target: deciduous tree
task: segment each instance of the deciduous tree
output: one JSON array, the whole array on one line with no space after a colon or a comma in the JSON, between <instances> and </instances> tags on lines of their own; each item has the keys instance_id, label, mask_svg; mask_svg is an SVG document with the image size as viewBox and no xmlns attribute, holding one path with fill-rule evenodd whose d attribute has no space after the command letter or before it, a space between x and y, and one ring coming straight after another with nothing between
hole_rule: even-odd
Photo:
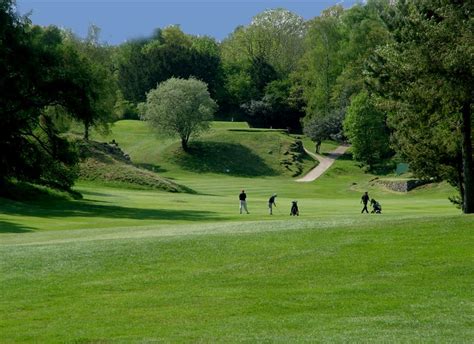
<instances>
[{"instance_id":1,"label":"deciduous tree","mask_svg":"<svg viewBox=\"0 0 474 344\"><path fill-rule=\"evenodd\" d=\"M59 136L55 126L44 113L44 109L53 105L70 105L67 101L71 85L71 76L64 73L65 60L60 31L54 27L44 29L32 27L28 19L17 15L11 1L2 1L0 6L0 114L2 121L0 128L0 185L13 177L17 180L43 183L69 189L75 179L74 167L77 159L68 142Z\"/></svg>"},{"instance_id":2,"label":"deciduous tree","mask_svg":"<svg viewBox=\"0 0 474 344\"><path fill-rule=\"evenodd\" d=\"M144 105L143 109L144 113L144 119L154 128L160 132L172 136L180 136L182 147L186 152L188 149L188 141L193 136L197 136L201 133L209 129L211 121L216 110L217 106L215 102L210 96L205 83L193 78L188 79L172 78L158 85L156 89L151 90L147 95L147 101Z\"/></svg>"},{"instance_id":3,"label":"deciduous tree","mask_svg":"<svg viewBox=\"0 0 474 344\"><path fill-rule=\"evenodd\" d=\"M62 137L54 120L67 115L79 120L84 120L91 125L102 115L103 93L105 78L97 72L94 64L89 62L73 45L64 43L64 32L54 26L43 28L31 25L28 19L17 15L12 1L1 1L0 6L0 113L2 120L0 131L0 182L13 178L20 180L48 184L67 189L72 186L76 177L75 168L77 157L71 144Z\"/></svg>"},{"instance_id":4,"label":"deciduous tree","mask_svg":"<svg viewBox=\"0 0 474 344\"><path fill-rule=\"evenodd\" d=\"M156 30L154 35L148 39L133 40L124 44L119 47L116 55L117 65L118 82L124 98L135 103L143 102L146 98L146 94L158 84L172 77L187 78L192 76L205 82L209 85L209 90L212 96L215 97L222 94L223 80L221 73L221 63L218 43L210 37L198 37L186 34L177 26L171 26L166 28Z\"/></svg>"},{"instance_id":5,"label":"deciduous tree","mask_svg":"<svg viewBox=\"0 0 474 344\"><path fill-rule=\"evenodd\" d=\"M365 91L363 91L352 98L350 106L348 107L346 116L344 122L344 132L351 142L353 155L355 159L366 164L371 168L377 163L387 157L390 151L389 140L390 140L389 131L386 122L386 116L375 106L373 98Z\"/></svg>"},{"instance_id":6,"label":"deciduous tree","mask_svg":"<svg viewBox=\"0 0 474 344\"><path fill-rule=\"evenodd\" d=\"M266 87L273 82L287 83L289 76L296 68L299 58L303 55L304 45L304 37L306 33L306 22L299 16L287 10L279 8L265 11L255 16L250 25L238 27L222 44L222 57L226 88L230 101L228 106L231 111L241 108L248 109L254 108L269 102L264 97L269 97L266 93ZM264 114L260 111L252 111L253 115L247 118L254 125L263 125L260 123L270 123L269 125L285 127L292 124L292 120L286 121L272 121L270 117L275 117L275 113L269 112L266 119L255 113ZM286 116L279 114L282 119Z\"/></svg>"}]
</instances>

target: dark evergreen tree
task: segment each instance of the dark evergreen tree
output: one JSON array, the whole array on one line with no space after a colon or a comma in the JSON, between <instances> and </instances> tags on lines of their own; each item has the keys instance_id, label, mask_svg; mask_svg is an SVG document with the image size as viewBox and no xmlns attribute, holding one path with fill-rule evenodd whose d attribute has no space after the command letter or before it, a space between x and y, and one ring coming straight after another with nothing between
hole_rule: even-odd
<instances>
[{"instance_id":1,"label":"dark evergreen tree","mask_svg":"<svg viewBox=\"0 0 474 344\"><path fill-rule=\"evenodd\" d=\"M412 169L419 177L449 180L459 189L462 207L464 213L474 213L474 171L472 151L472 117L474 74L474 20L472 14L474 10L474 3L469 1L423 0L415 2L400 1L395 4L386 20L393 33L393 43L379 48L367 66L371 88L380 95L384 110L389 112L389 123L394 130L394 145L399 154L409 162Z\"/></svg>"}]
</instances>

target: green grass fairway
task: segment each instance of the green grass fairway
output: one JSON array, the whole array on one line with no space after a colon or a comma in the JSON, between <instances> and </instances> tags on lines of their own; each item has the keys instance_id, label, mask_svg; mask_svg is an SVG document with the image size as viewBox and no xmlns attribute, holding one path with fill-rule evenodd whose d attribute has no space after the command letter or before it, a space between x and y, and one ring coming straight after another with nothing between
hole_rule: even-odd
<instances>
[{"instance_id":1,"label":"green grass fairway","mask_svg":"<svg viewBox=\"0 0 474 344\"><path fill-rule=\"evenodd\" d=\"M355 341L396 342L472 342L474 335L472 324L472 276L474 263L472 255L472 217L448 216L435 218L381 219L314 221L298 219L257 222L230 222L181 226L153 226L97 231L90 230L47 232L9 236L2 241L0 271L2 300L0 304L0 342L70 342L74 343L121 342L303 342L316 341L339 342Z\"/></svg>"},{"instance_id":2,"label":"green grass fairway","mask_svg":"<svg viewBox=\"0 0 474 344\"><path fill-rule=\"evenodd\" d=\"M244 123L214 123L212 131L201 139L201 153L220 151L212 142L227 142L226 155L237 149L248 149L233 172L219 171L220 161L215 158L205 169L195 161L179 161L177 140L155 137L142 122L120 121L105 140L115 139L134 161L194 190L195 194L121 188L81 181L75 188L85 196L82 200L70 201L59 198L26 203L0 199L0 343L39 343L270 342L284 343L303 342L474 342L474 300L472 291L474 282L474 217L462 215L447 199L455 191L445 183L421 187L407 194L392 192L372 183L373 175L363 173L347 155L336 161L329 171L313 183L298 183L281 169L275 159L277 148L270 153L270 145L287 144L292 137L278 131L249 129ZM383 215L361 215L360 195L366 190L383 205ZM238 195L241 189L247 190L250 215L238 213ZM268 215L266 202L273 192L278 193L274 216ZM237 169L252 161L259 161L261 165L246 175ZM289 217L290 203L298 199L301 217ZM335 143L325 142L323 152L333 150ZM304 165L308 170L312 163L305 160ZM231 159L223 157L222 162L231 163Z\"/></svg>"}]
</instances>

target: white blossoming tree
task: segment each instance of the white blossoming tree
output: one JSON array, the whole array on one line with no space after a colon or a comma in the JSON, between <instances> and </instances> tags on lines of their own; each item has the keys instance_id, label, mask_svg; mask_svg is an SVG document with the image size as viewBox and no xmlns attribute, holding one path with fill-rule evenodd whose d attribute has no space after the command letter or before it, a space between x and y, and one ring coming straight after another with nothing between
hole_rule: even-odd
<instances>
[{"instance_id":1,"label":"white blossoming tree","mask_svg":"<svg viewBox=\"0 0 474 344\"><path fill-rule=\"evenodd\" d=\"M143 118L155 129L162 133L172 136L179 136L183 150L188 151L188 143L191 137L196 136L210 128L210 124L217 107L216 103L210 96L206 83L193 78L187 79L175 78L171 78L160 84L154 89L147 94L147 101L142 105Z\"/></svg>"}]
</instances>

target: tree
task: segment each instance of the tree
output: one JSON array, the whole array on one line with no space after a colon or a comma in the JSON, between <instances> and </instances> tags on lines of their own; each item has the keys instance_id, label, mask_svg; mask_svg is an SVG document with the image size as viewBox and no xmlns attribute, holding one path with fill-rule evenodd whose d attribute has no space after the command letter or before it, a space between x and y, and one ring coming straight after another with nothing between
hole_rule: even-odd
<instances>
[{"instance_id":1,"label":"tree","mask_svg":"<svg viewBox=\"0 0 474 344\"><path fill-rule=\"evenodd\" d=\"M271 82L278 79L278 75L274 68L261 57L256 57L251 60L250 66L248 70L253 85L255 90L254 99L263 97L265 92L265 87Z\"/></svg>"},{"instance_id":2,"label":"tree","mask_svg":"<svg viewBox=\"0 0 474 344\"><path fill-rule=\"evenodd\" d=\"M193 78L188 79L172 78L158 85L156 89L151 90L147 95L147 100L144 106L144 119L155 129L171 136L176 135L180 137L183 150L188 151L188 141L193 136L197 136L210 128L210 123L216 110L217 106L215 102L210 96L205 83Z\"/></svg>"},{"instance_id":3,"label":"tree","mask_svg":"<svg viewBox=\"0 0 474 344\"><path fill-rule=\"evenodd\" d=\"M84 127L84 138L88 140L91 127L101 128L106 132L114 114L115 91L114 82L106 68L88 58L87 56L77 53L73 46L66 46L64 58L66 63L63 69L63 73L66 74L70 81L67 98L65 100L65 105L69 110L70 115L76 120L83 123Z\"/></svg>"},{"instance_id":4,"label":"tree","mask_svg":"<svg viewBox=\"0 0 474 344\"><path fill-rule=\"evenodd\" d=\"M381 98L384 109L389 112L389 123L394 131L394 142L397 152L409 162L413 172L421 178L445 179L454 184L459 189L463 213L474 213L474 171L472 151L472 119L474 72L474 20L472 15L474 8L472 1L422 0L413 3L400 1L392 9L392 15L387 17L387 22L392 29L393 42L387 46L379 47L367 67L371 87Z\"/></svg>"},{"instance_id":5,"label":"tree","mask_svg":"<svg viewBox=\"0 0 474 344\"><path fill-rule=\"evenodd\" d=\"M117 67L117 80L119 87L124 99L135 103L142 102L145 98L146 92L150 90L156 83L156 81L153 83L149 81L150 77L150 70L153 70L153 65L149 65L145 56L142 50L145 45L148 41L144 40L133 40L120 45L115 53L115 58ZM159 60L154 62L158 64Z\"/></svg>"},{"instance_id":6,"label":"tree","mask_svg":"<svg viewBox=\"0 0 474 344\"><path fill-rule=\"evenodd\" d=\"M237 64L223 64L224 88L227 95L226 99L227 101L223 105L226 111L231 112L238 110L241 105L249 101L253 98L256 98L257 91L252 79L247 70L246 66L242 66Z\"/></svg>"},{"instance_id":7,"label":"tree","mask_svg":"<svg viewBox=\"0 0 474 344\"><path fill-rule=\"evenodd\" d=\"M12 1L2 1L0 5L0 112L2 123L0 130L0 184L4 184L11 179L48 184L66 189L71 187L77 176L74 169L78 159L68 141L58 135L58 131L44 110L51 106L70 106L71 76L64 73L66 59L60 31L55 27L46 28L32 27L28 19L24 17L18 17L14 9Z\"/></svg>"},{"instance_id":8,"label":"tree","mask_svg":"<svg viewBox=\"0 0 474 344\"><path fill-rule=\"evenodd\" d=\"M323 117L316 116L310 117L304 121L304 132L313 142L320 143L324 140L331 139L341 141L343 138L343 130L342 123L344 119L344 114L340 111L334 111Z\"/></svg>"},{"instance_id":9,"label":"tree","mask_svg":"<svg viewBox=\"0 0 474 344\"><path fill-rule=\"evenodd\" d=\"M221 58L220 53L220 45L215 39L208 36L191 36L192 46L191 45L192 53L191 63L193 71L190 75L208 84L210 96L219 104L226 102L227 95L224 89L224 78Z\"/></svg>"},{"instance_id":10,"label":"tree","mask_svg":"<svg viewBox=\"0 0 474 344\"><path fill-rule=\"evenodd\" d=\"M82 93L80 108L82 109L74 114L75 119L83 123L84 127L84 138L88 140L91 127L107 132L110 124L115 119L114 112L114 105L117 99L118 87L116 80L113 74L113 64L111 54L111 48L105 44L101 44L99 40L100 34L100 28L94 25L90 25L87 38L81 39L69 31L63 31L63 43L71 52L65 56L72 61L68 61L66 72L71 74L78 92Z\"/></svg>"},{"instance_id":11,"label":"tree","mask_svg":"<svg viewBox=\"0 0 474 344\"><path fill-rule=\"evenodd\" d=\"M341 34L343 38L340 44L340 58L343 64L343 69L337 78L331 90L331 106L342 109L345 113L345 108L349 106L351 97L365 89L365 82L364 67L367 60L378 46L386 44L390 39L390 33L386 23L382 20L385 14L390 8L388 0L369 0L364 5L358 4L345 11L341 16Z\"/></svg>"},{"instance_id":12,"label":"tree","mask_svg":"<svg viewBox=\"0 0 474 344\"><path fill-rule=\"evenodd\" d=\"M331 96L333 88L337 78L343 70L344 62L341 56L341 44L343 39L342 30L342 22L341 17L343 13L343 7L339 5L330 8L324 11L321 16L314 19L309 22L308 34L306 40L307 51L300 62L298 71L299 77L299 81L302 85L304 90L303 95L306 105L306 113L310 116L319 116L323 117L329 113L331 109Z\"/></svg>"},{"instance_id":13,"label":"tree","mask_svg":"<svg viewBox=\"0 0 474 344\"><path fill-rule=\"evenodd\" d=\"M264 58L268 64L272 66L279 74L285 76L295 70L297 62L304 52L304 39L306 32L306 24L303 18L283 8L265 10L265 11L253 17L251 25L247 28L247 36L246 45L248 53L250 59L259 58Z\"/></svg>"},{"instance_id":14,"label":"tree","mask_svg":"<svg viewBox=\"0 0 474 344\"><path fill-rule=\"evenodd\" d=\"M352 99L344 121L344 131L352 144L353 155L355 159L366 164L371 168L377 163L388 156L390 152L389 139L390 141L389 131L385 122L386 116L376 108L373 98L364 90Z\"/></svg>"},{"instance_id":15,"label":"tree","mask_svg":"<svg viewBox=\"0 0 474 344\"><path fill-rule=\"evenodd\" d=\"M301 108L296 103L292 102L292 86L289 79L278 79L267 84L265 88L265 94L263 98L270 105L271 111L271 115L269 119L269 125L270 125L276 128L285 128L293 130L300 131L301 127L300 119L304 114Z\"/></svg>"},{"instance_id":16,"label":"tree","mask_svg":"<svg viewBox=\"0 0 474 344\"><path fill-rule=\"evenodd\" d=\"M143 102L146 98L146 94L159 83L172 77L187 78L192 76L205 82L209 85L209 90L212 96L220 95L223 82L221 72L221 63L218 43L210 37L198 37L186 34L177 26L170 26L163 29L158 29L152 37L138 40L133 40L122 45L117 49L116 58L118 81L121 91L125 99L134 103Z\"/></svg>"},{"instance_id":17,"label":"tree","mask_svg":"<svg viewBox=\"0 0 474 344\"><path fill-rule=\"evenodd\" d=\"M388 0L370 0L363 4L357 4L345 11L340 5L332 7L326 10L318 17L310 21L306 43L306 52L300 61L298 71L293 75L294 89L301 90L301 97L305 104L306 116L303 123L306 131L318 141L336 136L341 137L342 122L344 118L352 96L365 89L363 69L366 60L378 45L384 45L390 36L382 17L389 5Z\"/></svg>"},{"instance_id":18,"label":"tree","mask_svg":"<svg viewBox=\"0 0 474 344\"><path fill-rule=\"evenodd\" d=\"M315 18L308 23L308 32L305 42L306 48L305 53L299 62L297 71L291 76L294 83L293 89L299 89L301 98L303 102L306 115L303 121L303 130L316 142L320 142L339 132L342 126L343 112L339 111L332 106L332 93L337 79L343 69L344 64L341 53L341 44L343 40L341 15L344 13L341 5L331 7L323 12L320 17Z\"/></svg>"},{"instance_id":19,"label":"tree","mask_svg":"<svg viewBox=\"0 0 474 344\"><path fill-rule=\"evenodd\" d=\"M234 111L243 108L248 108L251 102L263 103L265 95L265 89L269 83L278 80L285 82L296 68L299 59L303 53L304 47L304 37L306 33L306 23L302 18L287 10L279 8L265 11L255 16L250 25L238 27L221 45L221 55L223 67L225 74L224 79L228 101L226 105L229 111Z\"/></svg>"},{"instance_id":20,"label":"tree","mask_svg":"<svg viewBox=\"0 0 474 344\"><path fill-rule=\"evenodd\" d=\"M304 37L306 33L306 24L303 18L285 9L279 8L265 11L253 17L251 24L247 26L239 26L223 43L222 57L225 63L232 63L243 64L256 59L261 59L268 64L280 75L287 75L295 69L298 60L304 52Z\"/></svg>"},{"instance_id":21,"label":"tree","mask_svg":"<svg viewBox=\"0 0 474 344\"><path fill-rule=\"evenodd\" d=\"M27 17L19 17L16 13L13 0L0 1L0 114L3 123L0 129L0 185L13 179L51 185L65 189L71 188L77 176L77 166L78 158L73 145L60 135L59 124L63 125L67 117L83 121L90 126L96 124L108 114L107 97L106 91L109 85L100 67L89 59L73 44L68 40L66 32L53 26L45 28L31 25Z\"/></svg>"}]
</instances>

